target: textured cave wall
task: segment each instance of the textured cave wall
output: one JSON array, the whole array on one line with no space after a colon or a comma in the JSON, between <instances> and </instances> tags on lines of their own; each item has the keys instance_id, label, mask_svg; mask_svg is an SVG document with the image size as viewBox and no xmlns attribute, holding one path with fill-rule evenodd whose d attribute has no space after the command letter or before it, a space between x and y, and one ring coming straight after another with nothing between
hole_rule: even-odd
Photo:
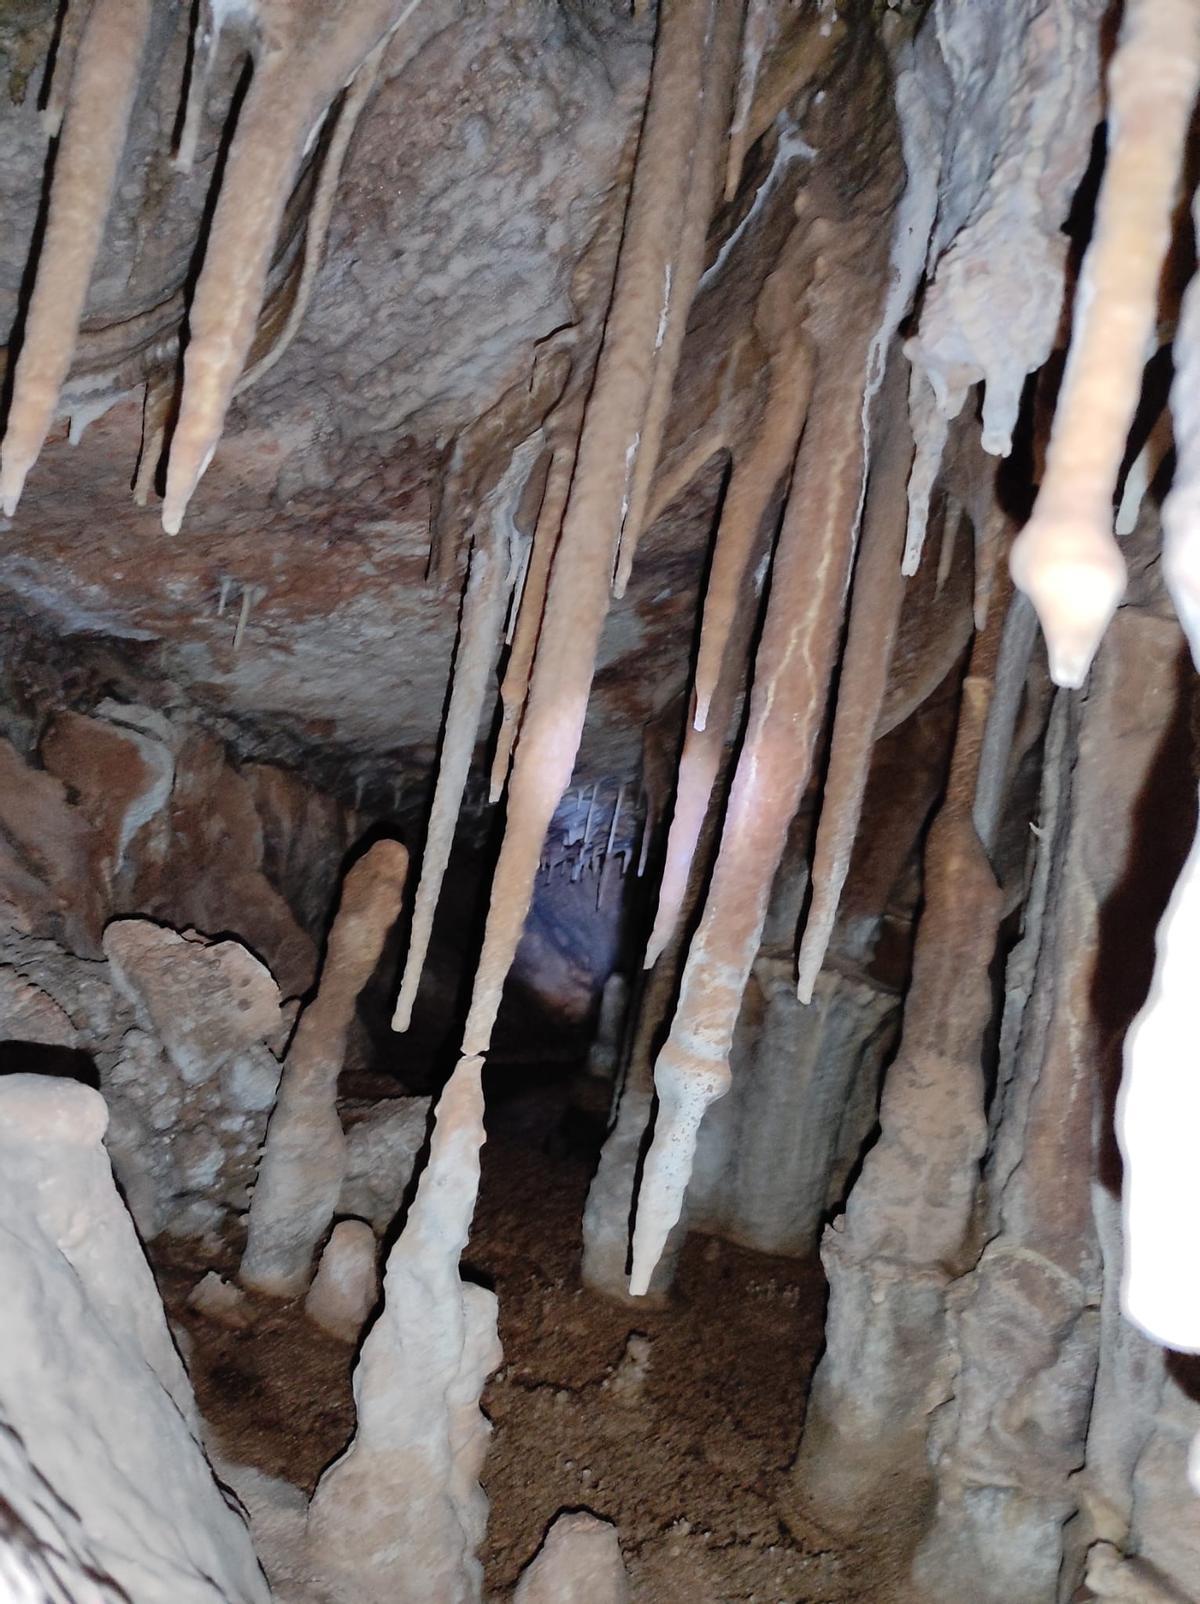
<instances>
[{"instance_id":1,"label":"textured cave wall","mask_svg":"<svg viewBox=\"0 0 1200 1604\"><path fill-rule=\"evenodd\" d=\"M152 506L135 507L129 490L141 448L146 379L169 375L189 266L238 64L226 42L194 171L182 176L170 167L171 134L183 79L186 15L157 10L120 182L87 310L75 370L115 404L69 446L64 415L30 480L3 560L10 661L20 661L23 633L39 621L64 644L77 681L89 664L219 723L241 748L322 761L350 795L356 778L403 783L432 757L454 626L453 601L424 578L436 489L457 449L478 450L476 423L501 402L499 439L483 437L492 462L519 442L505 423L540 354L565 346L582 374L594 358L596 285L581 283L590 322L573 299L573 276L590 249L603 260L619 217L652 33L605 5L430 7L414 41L398 41L348 152L320 276L299 335L281 362L239 403L180 541L163 539ZM685 662L676 626L701 562L703 510L676 520L669 538L649 541L636 590L614 619L602 656L595 761L599 772L632 771L628 717L658 710ZM0 108L6 152L0 328L13 348L49 150L37 106L55 12L48 4L6 17L9 77ZM652 683L615 666L647 647L667 671ZM297 252L307 191L303 180L291 233L280 242L280 274ZM151 358L139 353L148 312L168 327ZM234 638L245 594L253 605L236 650ZM69 383L63 410L83 417Z\"/></svg>"}]
</instances>

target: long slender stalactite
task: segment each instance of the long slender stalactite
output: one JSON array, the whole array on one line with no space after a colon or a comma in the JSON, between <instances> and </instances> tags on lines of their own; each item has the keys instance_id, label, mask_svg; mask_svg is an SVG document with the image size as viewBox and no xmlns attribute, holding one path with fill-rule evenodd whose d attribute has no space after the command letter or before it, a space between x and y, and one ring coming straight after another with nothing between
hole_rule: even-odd
<instances>
[{"instance_id":1,"label":"long slender stalactite","mask_svg":"<svg viewBox=\"0 0 1200 1604\"><path fill-rule=\"evenodd\" d=\"M629 486L614 579L614 597L623 598L629 582L659 460L691 307L702 273L709 226L718 195L729 126L731 92L744 11L744 0L713 0L705 48L698 121L680 235L674 261L669 265L654 371Z\"/></svg>"},{"instance_id":2,"label":"long slender stalactite","mask_svg":"<svg viewBox=\"0 0 1200 1604\"><path fill-rule=\"evenodd\" d=\"M74 355L78 329L116 183L151 20L151 0L94 0L81 34L65 105L63 131L55 165L48 216L32 298L28 309L0 457L0 504L9 518L15 513L26 478L41 450Z\"/></svg>"},{"instance_id":3,"label":"long slender stalactite","mask_svg":"<svg viewBox=\"0 0 1200 1604\"><path fill-rule=\"evenodd\" d=\"M799 223L785 244L778 267L765 283L754 321L767 355L768 387L763 415L748 449L736 452L722 509L705 596L695 672L693 723L701 732L705 725L752 552L767 505L792 466L806 416L813 379L813 355L808 337L797 324L797 309L803 302L810 265L805 258L806 225Z\"/></svg>"},{"instance_id":4,"label":"long slender stalactite","mask_svg":"<svg viewBox=\"0 0 1200 1604\"><path fill-rule=\"evenodd\" d=\"M829 759L823 786L821 813L811 869L812 894L798 956L798 997L810 1003L818 974L824 962L861 817L875 736L887 689L891 657L905 585L896 556L898 537L894 509L908 479L912 461L912 438L904 406L903 366L895 353L878 399L882 423L870 469L861 540L840 672Z\"/></svg>"},{"instance_id":5,"label":"long slender stalactite","mask_svg":"<svg viewBox=\"0 0 1200 1604\"><path fill-rule=\"evenodd\" d=\"M505 611L511 598L517 570L519 537L513 519L513 511L540 444L535 438L515 453L508 472L484 502L469 563L436 783L429 816L407 952L391 1028L401 1032L408 1029L428 949L441 888L446 873L491 676L500 647Z\"/></svg>"},{"instance_id":6,"label":"long slender stalactite","mask_svg":"<svg viewBox=\"0 0 1200 1604\"><path fill-rule=\"evenodd\" d=\"M308 145L338 90L370 61L379 41L397 24L387 0L372 0L355 18L355 28L322 27L320 14L302 6L292 11L276 5L266 10L251 83L240 111L189 312L189 330L178 415L170 442L162 521L167 534L178 533L188 503L216 448L228 408L251 349L282 214Z\"/></svg>"},{"instance_id":7,"label":"long slender stalactite","mask_svg":"<svg viewBox=\"0 0 1200 1604\"><path fill-rule=\"evenodd\" d=\"M542 623L551 568L574 473L582 406L582 400L570 407L568 415L548 422L547 435L551 456L540 509L536 521L515 624L500 689L501 719L497 734L490 781L490 799L493 804L500 799L506 782L528 692L537 641Z\"/></svg>"},{"instance_id":8,"label":"long slender stalactite","mask_svg":"<svg viewBox=\"0 0 1200 1604\"><path fill-rule=\"evenodd\" d=\"M1157 306L1159 275L1169 242L1184 140L1200 80L1200 12L1191 0L1130 0L1108 76L1111 143L1097 206L1095 229L1081 269L1070 349L1047 454L1045 472L1032 516L1012 549L1012 576L1036 606L1049 648L1052 675L1059 685L1081 687L1098 645L1125 589L1125 565L1113 536L1113 500L1125 444L1138 398Z\"/></svg>"},{"instance_id":9,"label":"long slender stalactite","mask_svg":"<svg viewBox=\"0 0 1200 1604\"><path fill-rule=\"evenodd\" d=\"M463 1038L464 1062L486 1053L503 988L527 913L547 827L570 780L587 707L599 637L607 611L613 564L638 430L652 382L662 279L678 228L680 170L690 153L678 137L678 102L693 96L705 34L706 8L695 0L679 0L663 7L644 124L605 339L583 425L578 457L550 579L526 705L509 781L507 826L494 876L488 919Z\"/></svg>"},{"instance_id":10,"label":"long slender stalactite","mask_svg":"<svg viewBox=\"0 0 1200 1604\"><path fill-rule=\"evenodd\" d=\"M771 884L809 773L833 664L853 557L863 472L862 396L867 382L868 354L880 308L867 265L880 246L878 219L873 240L852 222L809 224L823 239L807 321L817 351L811 421L804 436L770 578L770 597L758 651L749 717L727 806L719 850L701 919L690 946L672 1027L654 1070L660 1106L638 1200L630 1291L643 1294L681 1208L704 1110L729 1084L728 1056L742 995L759 942Z\"/></svg>"}]
</instances>

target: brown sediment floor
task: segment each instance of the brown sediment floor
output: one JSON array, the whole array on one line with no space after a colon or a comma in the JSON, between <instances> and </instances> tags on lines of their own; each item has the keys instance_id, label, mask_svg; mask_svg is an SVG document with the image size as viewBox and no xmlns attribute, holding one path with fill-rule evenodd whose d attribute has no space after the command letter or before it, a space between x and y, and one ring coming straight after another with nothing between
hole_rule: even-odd
<instances>
[{"instance_id":1,"label":"brown sediment floor","mask_svg":"<svg viewBox=\"0 0 1200 1604\"><path fill-rule=\"evenodd\" d=\"M499 1294L505 1361L482 1400L495 1429L483 1477L492 1508L484 1557L489 1594L506 1596L558 1511L584 1507L617 1524L637 1604L895 1604L896 1541L849 1549L799 1516L788 1470L799 1434L808 1382L821 1342L825 1289L818 1262L774 1258L697 1236L683 1251L674 1297L667 1307L621 1306L584 1289L579 1281L580 1223L594 1152L561 1136L567 1089L561 1068L552 1077L516 1075L492 1093L480 1202L465 1268ZM187 1243L157 1243L152 1252L172 1317L185 1329L197 1399L222 1453L311 1489L324 1466L342 1449L353 1427L350 1386L353 1352L305 1322L299 1305L252 1298L253 1324L241 1332L216 1325L183 1306L188 1290L211 1263Z\"/></svg>"}]
</instances>

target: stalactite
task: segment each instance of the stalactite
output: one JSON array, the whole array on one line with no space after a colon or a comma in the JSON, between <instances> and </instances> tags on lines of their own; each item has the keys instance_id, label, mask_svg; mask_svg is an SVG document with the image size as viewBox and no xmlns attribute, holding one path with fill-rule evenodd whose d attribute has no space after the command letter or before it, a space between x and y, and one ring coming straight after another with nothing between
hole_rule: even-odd
<instances>
[{"instance_id":1,"label":"stalactite","mask_svg":"<svg viewBox=\"0 0 1200 1604\"><path fill-rule=\"evenodd\" d=\"M503 793L529 687L532 666L543 616L551 567L573 477L577 447L576 433L582 409L581 403L570 407L569 429L561 429L562 419L555 422L551 461L531 545L517 617L500 690L501 715L490 780L490 800L494 805Z\"/></svg>"},{"instance_id":2,"label":"stalactite","mask_svg":"<svg viewBox=\"0 0 1200 1604\"><path fill-rule=\"evenodd\" d=\"M734 198L738 189L749 141L750 116L763 59L777 31L779 23L777 0L748 0L742 42L734 111L729 130L729 144L724 183L724 198L727 203Z\"/></svg>"},{"instance_id":3,"label":"stalactite","mask_svg":"<svg viewBox=\"0 0 1200 1604\"><path fill-rule=\"evenodd\" d=\"M656 966L681 930L695 896L694 883L696 867L703 857L703 842L712 822L714 798L722 794L717 778L728 763L728 744L735 734L735 715L744 682L759 610L762 576L769 558L769 534L762 525L756 530L757 542L743 576L740 600L732 616L731 627L703 731L697 728L690 709L676 771L670 824L657 890L655 918L643 960L646 970Z\"/></svg>"},{"instance_id":4,"label":"stalactite","mask_svg":"<svg viewBox=\"0 0 1200 1604\"><path fill-rule=\"evenodd\" d=\"M904 588L896 553L899 542L894 509L902 499L912 460L912 441L904 407L903 365L894 358L880 396L881 433L870 471L860 551L857 562L818 830L812 865L812 895L799 952L797 994L801 1002L810 1003L833 929L861 815L873 747L883 705Z\"/></svg>"},{"instance_id":5,"label":"stalactite","mask_svg":"<svg viewBox=\"0 0 1200 1604\"><path fill-rule=\"evenodd\" d=\"M480 511L478 532L470 560L437 777L424 848L405 965L392 1023L393 1030L407 1031L426 958L439 896L447 867L493 668L500 648L504 617L516 572L515 549L520 539L511 516L541 441L528 442L514 454L508 471Z\"/></svg>"},{"instance_id":6,"label":"stalactite","mask_svg":"<svg viewBox=\"0 0 1200 1604\"><path fill-rule=\"evenodd\" d=\"M1012 577L1035 604L1047 639L1053 677L1059 685L1079 688L1125 587L1125 566L1112 534L1112 501L1156 315L1159 274L1168 243L1182 151L1200 74L1200 14L1191 0L1130 0L1109 72L1111 146L1098 201L1094 232L1081 271L1071 343L1048 450L1045 473L1031 519L1012 549Z\"/></svg>"},{"instance_id":7,"label":"stalactite","mask_svg":"<svg viewBox=\"0 0 1200 1604\"><path fill-rule=\"evenodd\" d=\"M703 834L691 861L680 918L651 974L645 976L638 994L613 1118L584 1207L581 1273L585 1286L619 1301L628 1301L629 1228L634 1206L642 1150L654 1103L654 1051L669 1020L686 951L685 932L702 897L707 870L716 842L719 820L714 810L700 824ZM653 1275L647 1295L658 1299L666 1295L673 1279L675 1252L682 1240L681 1230L672 1238ZM721 742L715 720L700 739L714 745L717 763L727 770L733 760L732 748Z\"/></svg>"},{"instance_id":8,"label":"stalactite","mask_svg":"<svg viewBox=\"0 0 1200 1604\"><path fill-rule=\"evenodd\" d=\"M863 472L862 400L879 297L868 267L879 246L855 227L828 229L816 267L807 325L818 351L813 397L773 566L769 601L758 652L748 721L726 811L721 843L700 922L689 951L672 1028L654 1069L659 1106L653 1143L645 1164L635 1227L631 1293L643 1293L681 1208L703 1110L729 1085L728 1053L744 987L757 950L770 887L806 783L836 651L853 554Z\"/></svg>"},{"instance_id":9,"label":"stalactite","mask_svg":"<svg viewBox=\"0 0 1200 1604\"><path fill-rule=\"evenodd\" d=\"M478 1480L491 1428L477 1406L483 1383L501 1361L495 1293L460 1278L458 1261L467 1242L479 1180L479 1151L484 1140L481 1059L463 1058L439 1098L429 1157L404 1229L387 1258L382 1311L363 1343L353 1382L358 1429L348 1448L321 1477L309 1508L306 1538L307 1560L333 1604L478 1604L484 1573L475 1553L484 1536L488 1503Z\"/></svg>"},{"instance_id":10,"label":"stalactite","mask_svg":"<svg viewBox=\"0 0 1200 1604\"><path fill-rule=\"evenodd\" d=\"M223 26L231 8L228 0L197 0L195 18L191 38L184 117L173 161L176 170L189 174L193 167L200 128L203 118L212 68L219 48Z\"/></svg>"},{"instance_id":11,"label":"stalactite","mask_svg":"<svg viewBox=\"0 0 1200 1604\"><path fill-rule=\"evenodd\" d=\"M528 910L546 829L569 782L583 726L600 635L607 612L612 568L628 484L629 456L651 387L663 268L677 230L679 172L678 103L695 95L707 8L695 0L676 0L663 6L647 108L605 339L584 421L578 460L551 574L527 702L509 784L508 821L493 881L488 919L464 1035L464 1057L471 1058L487 1051L504 984Z\"/></svg>"},{"instance_id":12,"label":"stalactite","mask_svg":"<svg viewBox=\"0 0 1200 1604\"><path fill-rule=\"evenodd\" d=\"M58 138L67 104L71 79L78 51L79 40L88 8L88 0L65 0L61 10L48 93L44 93L44 107L42 113L42 124L48 138Z\"/></svg>"},{"instance_id":13,"label":"stalactite","mask_svg":"<svg viewBox=\"0 0 1200 1604\"><path fill-rule=\"evenodd\" d=\"M314 1251L332 1220L345 1170L345 1140L336 1105L336 1089L357 997L377 965L384 940L399 914L409 856L399 843L384 840L375 844L352 868L346 878L328 944L317 995L303 1011L287 1054L249 1211L247 1243L238 1276L244 1285L279 1296L295 1296L309 1284Z\"/></svg>"},{"instance_id":14,"label":"stalactite","mask_svg":"<svg viewBox=\"0 0 1200 1604\"><path fill-rule=\"evenodd\" d=\"M307 220L300 273L285 320L269 349L242 373L233 390L234 397L244 394L279 362L291 344L303 322L322 261L326 238L346 154L361 114L375 88L387 40L379 43L366 57L345 91L332 137L323 158Z\"/></svg>"},{"instance_id":15,"label":"stalactite","mask_svg":"<svg viewBox=\"0 0 1200 1604\"><path fill-rule=\"evenodd\" d=\"M189 336L178 416L171 442L162 519L165 531L177 534L188 503L215 450L229 406L252 345L281 219L304 155L334 98L361 71L375 71L375 52L416 9L421 0L373 0L353 12L324 17L319 7L264 6L253 76L239 112L189 314Z\"/></svg>"},{"instance_id":16,"label":"stalactite","mask_svg":"<svg viewBox=\"0 0 1200 1604\"><path fill-rule=\"evenodd\" d=\"M47 222L17 365L6 430L0 452L0 503L9 518L14 514L27 476L41 450L74 355L78 328L117 179L151 17L151 0L93 0L81 37L67 100L63 133L55 165Z\"/></svg>"},{"instance_id":17,"label":"stalactite","mask_svg":"<svg viewBox=\"0 0 1200 1604\"><path fill-rule=\"evenodd\" d=\"M797 309L805 288L804 248L808 229L799 224L785 246L780 264L767 281L756 312L756 325L768 355L769 387L764 413L753 443L744 454L737 451L722 509L705 596L694 683L694 724L699 731L704 729L745 576L764 514L780 482L790 472L805 419L812 382L812 351L806 336L797 326Z\"/></svg>"},{"instance_id":18,"label":"stalactite","mask_svg":"<svg viewBox=\"0 0 1200 1604\"><path fill-rule=\"evenodd\" d=\"M653 377L629 487L628 504L623 521L613 590L616 597L624 597L646 517L652 484L656 474L691 306L702 274L708 229L718 192L730 111L730 102L745 0L711 0L712 10L705 50L700 110L680 235L674 259L668 266Z\"/></svg>"}]
</instances>

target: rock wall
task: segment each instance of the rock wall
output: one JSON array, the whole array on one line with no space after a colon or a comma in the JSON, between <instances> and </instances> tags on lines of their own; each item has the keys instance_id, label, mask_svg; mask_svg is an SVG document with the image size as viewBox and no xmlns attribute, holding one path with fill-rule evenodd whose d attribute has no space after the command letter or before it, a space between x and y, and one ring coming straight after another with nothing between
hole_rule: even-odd
<instances>
[{"instance_id":1,"label":"rock wall","mask_svg":"<svg viewBox=\"0 0 1200 1604\"><path fill-rule=\"evenodd\" d=\"M49 1570L65 1590L85 1571L96 1598L176 1598L183 1604L268 1604L269 1593L241 1519L222 1495L204 1455L191 1387L169 1333L153 1281L101 1144L107 1114L100 1096L88 1087L38 1076L12 1075L0 1081L0 1183L4 1229L0 1239L6 1311L0 1338L0 1438L6 1503L23 1522L18 1560L27 1575ZM11 1563L14 1550L11 1526L4 1547Z\"/></svg>"}]
</instances>

